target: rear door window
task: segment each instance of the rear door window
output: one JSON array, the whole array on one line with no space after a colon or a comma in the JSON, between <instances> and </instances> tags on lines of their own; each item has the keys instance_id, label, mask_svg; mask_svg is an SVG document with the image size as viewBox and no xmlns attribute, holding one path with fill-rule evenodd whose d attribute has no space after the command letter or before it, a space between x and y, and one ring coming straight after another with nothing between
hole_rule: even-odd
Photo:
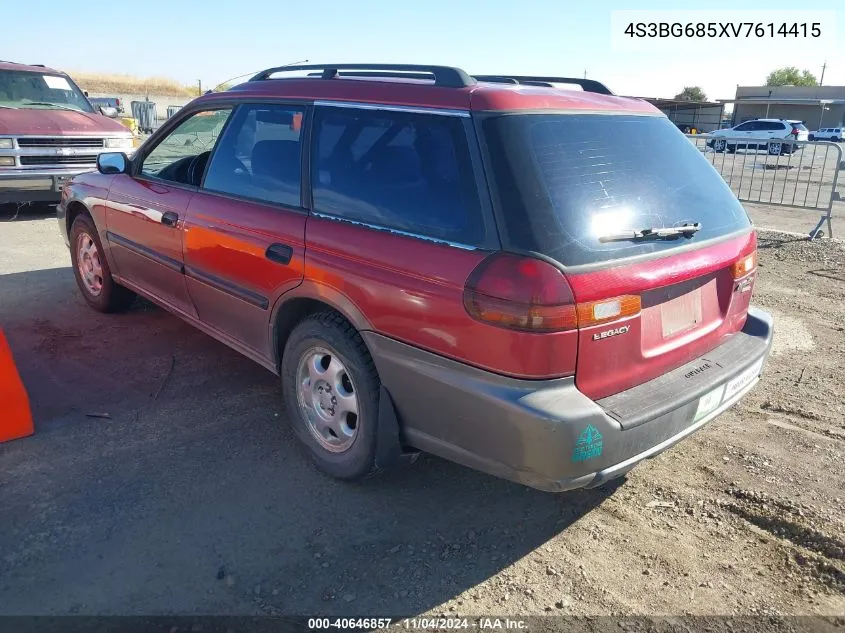
<instances>
[{"instance_id":1,"label":"rear door window","mask_svg":"<svg viewBox=\"0 0 845 633\"><path fill-rule=\"evenodd\" d=\"M312 161L313 210L321 213L432 238L472 245L479 245L485 238L484 222L465 129L467 119L455 116L327 107L317 107L315 123L315 155Z\"/></svg>"},{"instance_id":2,"label":"rear door window","mask_svg":"<svg viewBox=\"0 0 845 633\"><path fill-rule=\"evenodd\" d=\"M760 122L761 129L767 131L783 131L787 128L783 123L775 122Z\"/></svg>"},{"instance_id":3,"label":"rear door window","mask_svg":"<svg viewBox=\"0 0 845 633\"><path fill-rule=\"evenodd\" d=\"M303 108L287 105L246 104L238 108L215 150L203 182L203 189L273 203L296 207L301 207L301 129L304 112Z\"/></svg>"},{"instance_id":4,"label":"rear door window","mask_svg":"<svg viewBox=\"0 0 845 633\"><path fill-rule=\"evenodd\" d=\"M751 228L749 218L738 200L700 151L665 117L613 115L515 114L486 117L482 125L507 241L515 248L543 253L568 266L595 264L624 258L668 251ZM670 227L699 222L703 228L692 236L675 239L603 241L599 238L631 229Z\"/></svg>"}]
</instances>

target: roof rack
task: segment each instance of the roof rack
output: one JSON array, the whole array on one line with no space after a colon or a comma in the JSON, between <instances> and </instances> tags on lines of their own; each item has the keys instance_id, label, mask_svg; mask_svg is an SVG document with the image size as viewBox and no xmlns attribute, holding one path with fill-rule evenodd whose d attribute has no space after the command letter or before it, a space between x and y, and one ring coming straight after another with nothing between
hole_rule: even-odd
<instances>
[{"instance_id":1,"label":"roof rack","mask_svg":"<svg viewBox=\"0 0 845 633\"><path fill-rule=\"evenodd\" d=\"M349 77L395 78L425 80L432 80L433 76L429 73L417 72L402 72L380 71L345 71L336 73L338 78ZM307 77L322 77L322 72L307 73Z\"/></svg>"},{"instance_id":2,"label":"roof rack","mask_svg":"<svg viewBox=\"0 0 845 633\"><path fill-rule=\"evenodd\" d=\"M612 91L600 82L594 80L565 77L529 76L507 75L474 75L473 78L478 81L483 82L502 83L528 85L551 87L557 83L565 83L579 85L584 91L608 95L613 95Z\"/></svg>"},{"instance_id":3,"label":"roof rack","mask_svg":"<svg viewBox=\"0 0 845 633\"><path fill-rule=\"evenodd\" d=\"M268 80L273 74L302 71L320 71L319 76L323 79L334 79L344 76L416 78L433 79L436 86L459 88L475 85L475 80L459 68L444 66L400 64L383 64L365 63L359 64L345 63L343 64L315 64L288 66L281 66L267 69L257 74L249 80L250 82ZM340 74L341 69L347 71ZM309 76L316 76L316 72ZM348 71L359 71L354 73Z\"/></svg>"}]
</instances>

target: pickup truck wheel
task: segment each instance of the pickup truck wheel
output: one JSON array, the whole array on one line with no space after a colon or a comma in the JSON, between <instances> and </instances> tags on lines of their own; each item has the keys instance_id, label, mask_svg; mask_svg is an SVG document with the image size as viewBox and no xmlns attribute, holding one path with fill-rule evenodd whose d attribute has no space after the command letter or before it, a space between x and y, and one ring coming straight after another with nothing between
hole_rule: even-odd
<instances>
[{"instance_id":1,"label":"pickup truck wheel","mask_svg":"<svg viewBox=\"0 0 845 633\"><path fill-rule=\"evenodd\" d=\"M126 310L132 303L136 297L135 293L116 283L113 279L93 220L88 215L80 215L74 221L70 231L71 259L76 280L83 297L90 306L101 312L117 312Z\"/></svg>"},{"instance_id":2,"label":"pickup truck wheel","mask_svg":"<svg viewBox=\"0 0 845 633\"><path fill-rule=\"evenodd\" d=\"M318 468L332 477L348 480L359 479L375 471L375 461L380 381L375 367L361 336L342 316L333 312L322 312L307 317L294 328L286 343L282 359L283 393L289 418L297 435L307 448Z\"/></svg>"}]
</instances>

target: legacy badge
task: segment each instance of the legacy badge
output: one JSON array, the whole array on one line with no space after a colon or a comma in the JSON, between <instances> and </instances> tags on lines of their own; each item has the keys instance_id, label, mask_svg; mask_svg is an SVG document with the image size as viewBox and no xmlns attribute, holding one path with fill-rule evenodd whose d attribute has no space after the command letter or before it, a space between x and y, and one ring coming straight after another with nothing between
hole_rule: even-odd
<instances>
[{"instance_id":1,"label":"legacy badge","mask_svg":"<svg viewBox=\"0 0 845 633\"><path fill-rule=\"evenodd\" d=\"M626 334L630 329L630 325L626 325L618 328L613 329L594 334L593 335L593 340L600 340L615 336Z\"/></svg>"}]
</instances>

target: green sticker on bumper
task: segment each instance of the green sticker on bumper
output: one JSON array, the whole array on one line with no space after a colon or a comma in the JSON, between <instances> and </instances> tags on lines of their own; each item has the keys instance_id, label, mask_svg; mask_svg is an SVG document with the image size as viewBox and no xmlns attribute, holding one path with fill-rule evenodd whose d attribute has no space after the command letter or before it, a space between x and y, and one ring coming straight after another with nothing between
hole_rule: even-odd
<instances>
[{"instance_id":1,"label":"green sticker on bumper","mask_svg":"<svg viewBox=\"0 0 845 633\"><path fill-rule=\"evenodd\" d=\"M573 462L581 462L601 455L603 448L603 441L601 433L594 426L590 425L580 434L574 449L572 459Z\"/></svg>"}]
</instances>

